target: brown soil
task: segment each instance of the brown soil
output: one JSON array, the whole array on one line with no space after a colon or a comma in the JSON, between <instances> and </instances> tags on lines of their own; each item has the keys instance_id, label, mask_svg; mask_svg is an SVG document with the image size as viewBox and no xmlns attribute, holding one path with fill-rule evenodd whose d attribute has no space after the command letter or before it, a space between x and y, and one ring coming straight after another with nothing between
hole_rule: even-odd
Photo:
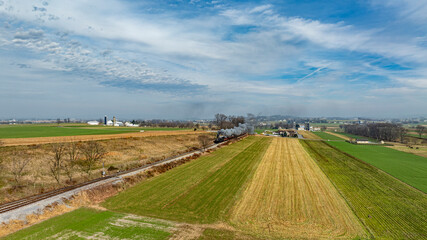
<instances>
[{"instance_id":1,"label":"brown soil","mask_svg":"<svg viewBox=\"0 0 427 240\"><path fill-rule=\"evenodd\" d=\"M142 137L163 136L172 135L195 134L199 134L204 132L198 131L149 131L145 132L127 133L120 134L98 135L93 135L71 136L48 137L26 138L18 138L2 139L3 146L31 145L36 144L42 144L60 142L86 141L98 140L115 139L123 138Z\"/></svg>"}]
</instances>

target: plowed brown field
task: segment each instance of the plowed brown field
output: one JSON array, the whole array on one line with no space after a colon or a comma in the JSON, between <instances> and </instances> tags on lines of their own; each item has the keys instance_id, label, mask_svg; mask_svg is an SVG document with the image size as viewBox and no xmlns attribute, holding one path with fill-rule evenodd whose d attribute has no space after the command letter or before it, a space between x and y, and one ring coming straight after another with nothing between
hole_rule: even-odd
<instances>
[{"instance_id":1,"label":"plowed brown field","mask_svg":"<svg viewBox=\"0 0 427 240\"><path fill-rule=\"evenodd\" d=\"M254 176L238 202L232 211L230 219L232 224L244 230L267 236L286 238L332 239L342 238L365 237L366 233L353 213L326 176L305 151L296 139L280 138L275 138L268 149L256 171Z\"/></svg>"},{"instance_id":2,"label":"plowed brown field","mask_svg":"<svg viewBox=\"0 0 427 240\"><path fill-rule=\"evenodd\" d=\"M181 131L152 131L144 132L128 133L120 134L98 135L89 135L71 136L49 137L25 138L17 138L3 139L1 140L4 146L30 145L35 144L41 144L61 142L79 141L83 141L102 140L111 139L139 137L164 136L169 135L176 135L195 134L206 133L199 131L185 131L179 130Z\"/></svg>"}]
</instances>

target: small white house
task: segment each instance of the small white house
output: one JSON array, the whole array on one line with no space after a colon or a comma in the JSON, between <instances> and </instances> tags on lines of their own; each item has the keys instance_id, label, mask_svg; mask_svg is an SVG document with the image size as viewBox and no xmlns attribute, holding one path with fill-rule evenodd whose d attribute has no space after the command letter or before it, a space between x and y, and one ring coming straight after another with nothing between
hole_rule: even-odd
<instances>
[{"instance_id":1,"label":"small white house","mask_svg":"<svg viewBox=\"0 0 427 240\"><path fill-rule=\"evenodd\" d=\"M99 122L97 121L88 121L87 124L90 125L99 125Z\"/></svg>"}]
</instances>

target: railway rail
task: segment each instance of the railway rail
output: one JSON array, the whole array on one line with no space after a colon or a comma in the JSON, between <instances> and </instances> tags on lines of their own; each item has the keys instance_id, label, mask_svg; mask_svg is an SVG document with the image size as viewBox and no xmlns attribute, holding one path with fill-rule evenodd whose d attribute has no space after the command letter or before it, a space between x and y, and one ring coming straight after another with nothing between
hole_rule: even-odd
<instances>
[{"instance_id":1,"label":"railway rail","mask_svg":"<svg viewBox=\"0 0 427 240\"><path fill-rule=\"evenodd\" d=\"M61 188L40 194L27 197L18 200L5 203L0 205L0 214L15 210L28 205L36 203L40 201L45 200L58 195L64 193L87 186L96 183L106 180L115 178L131 173L136 172L156 166L175 161L181 159L185 156L191 156L198 152L202 152L203 149L198 149L171 157L135 168L129 170L118 172L117 173L98 178L78 184ZM225 142L217 144L212 144L204 149L211 149L225 143Z\"/></svg>"}]
</instances>

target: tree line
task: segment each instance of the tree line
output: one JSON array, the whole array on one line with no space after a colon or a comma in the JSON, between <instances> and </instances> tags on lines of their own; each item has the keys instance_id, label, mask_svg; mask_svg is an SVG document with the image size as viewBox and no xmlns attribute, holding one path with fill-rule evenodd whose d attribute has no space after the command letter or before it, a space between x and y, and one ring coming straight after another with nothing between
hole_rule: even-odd
<instances>
[{"instance_id":1,"label":"tree line","mask_svg":"<svg viewBox=\"0 0 427 240\"><path fill-rule=\"evenodd\" d=\"M241 124L245 123L245 117L243 116L235 116L229 115L231 116L226 116L226 115L221 113L217 113L216 115L215 113L215 117L214 121L216 125L219 129L225 129L232 128Z\"/></svg>"},{"instance_id":2,"label":"tree line","mask_svg":"<svg viewBox=\"0 0 427 240\"><path fill-rule=\"evenodd\" d=\"M389 123L370 123L368 124L361 124L345 125L341 125L345 132L351 134L372 138L379 140L392 141L396 141L400 140L402 143L407 131L401 124Z\"/></svg>"}]
</instances>

